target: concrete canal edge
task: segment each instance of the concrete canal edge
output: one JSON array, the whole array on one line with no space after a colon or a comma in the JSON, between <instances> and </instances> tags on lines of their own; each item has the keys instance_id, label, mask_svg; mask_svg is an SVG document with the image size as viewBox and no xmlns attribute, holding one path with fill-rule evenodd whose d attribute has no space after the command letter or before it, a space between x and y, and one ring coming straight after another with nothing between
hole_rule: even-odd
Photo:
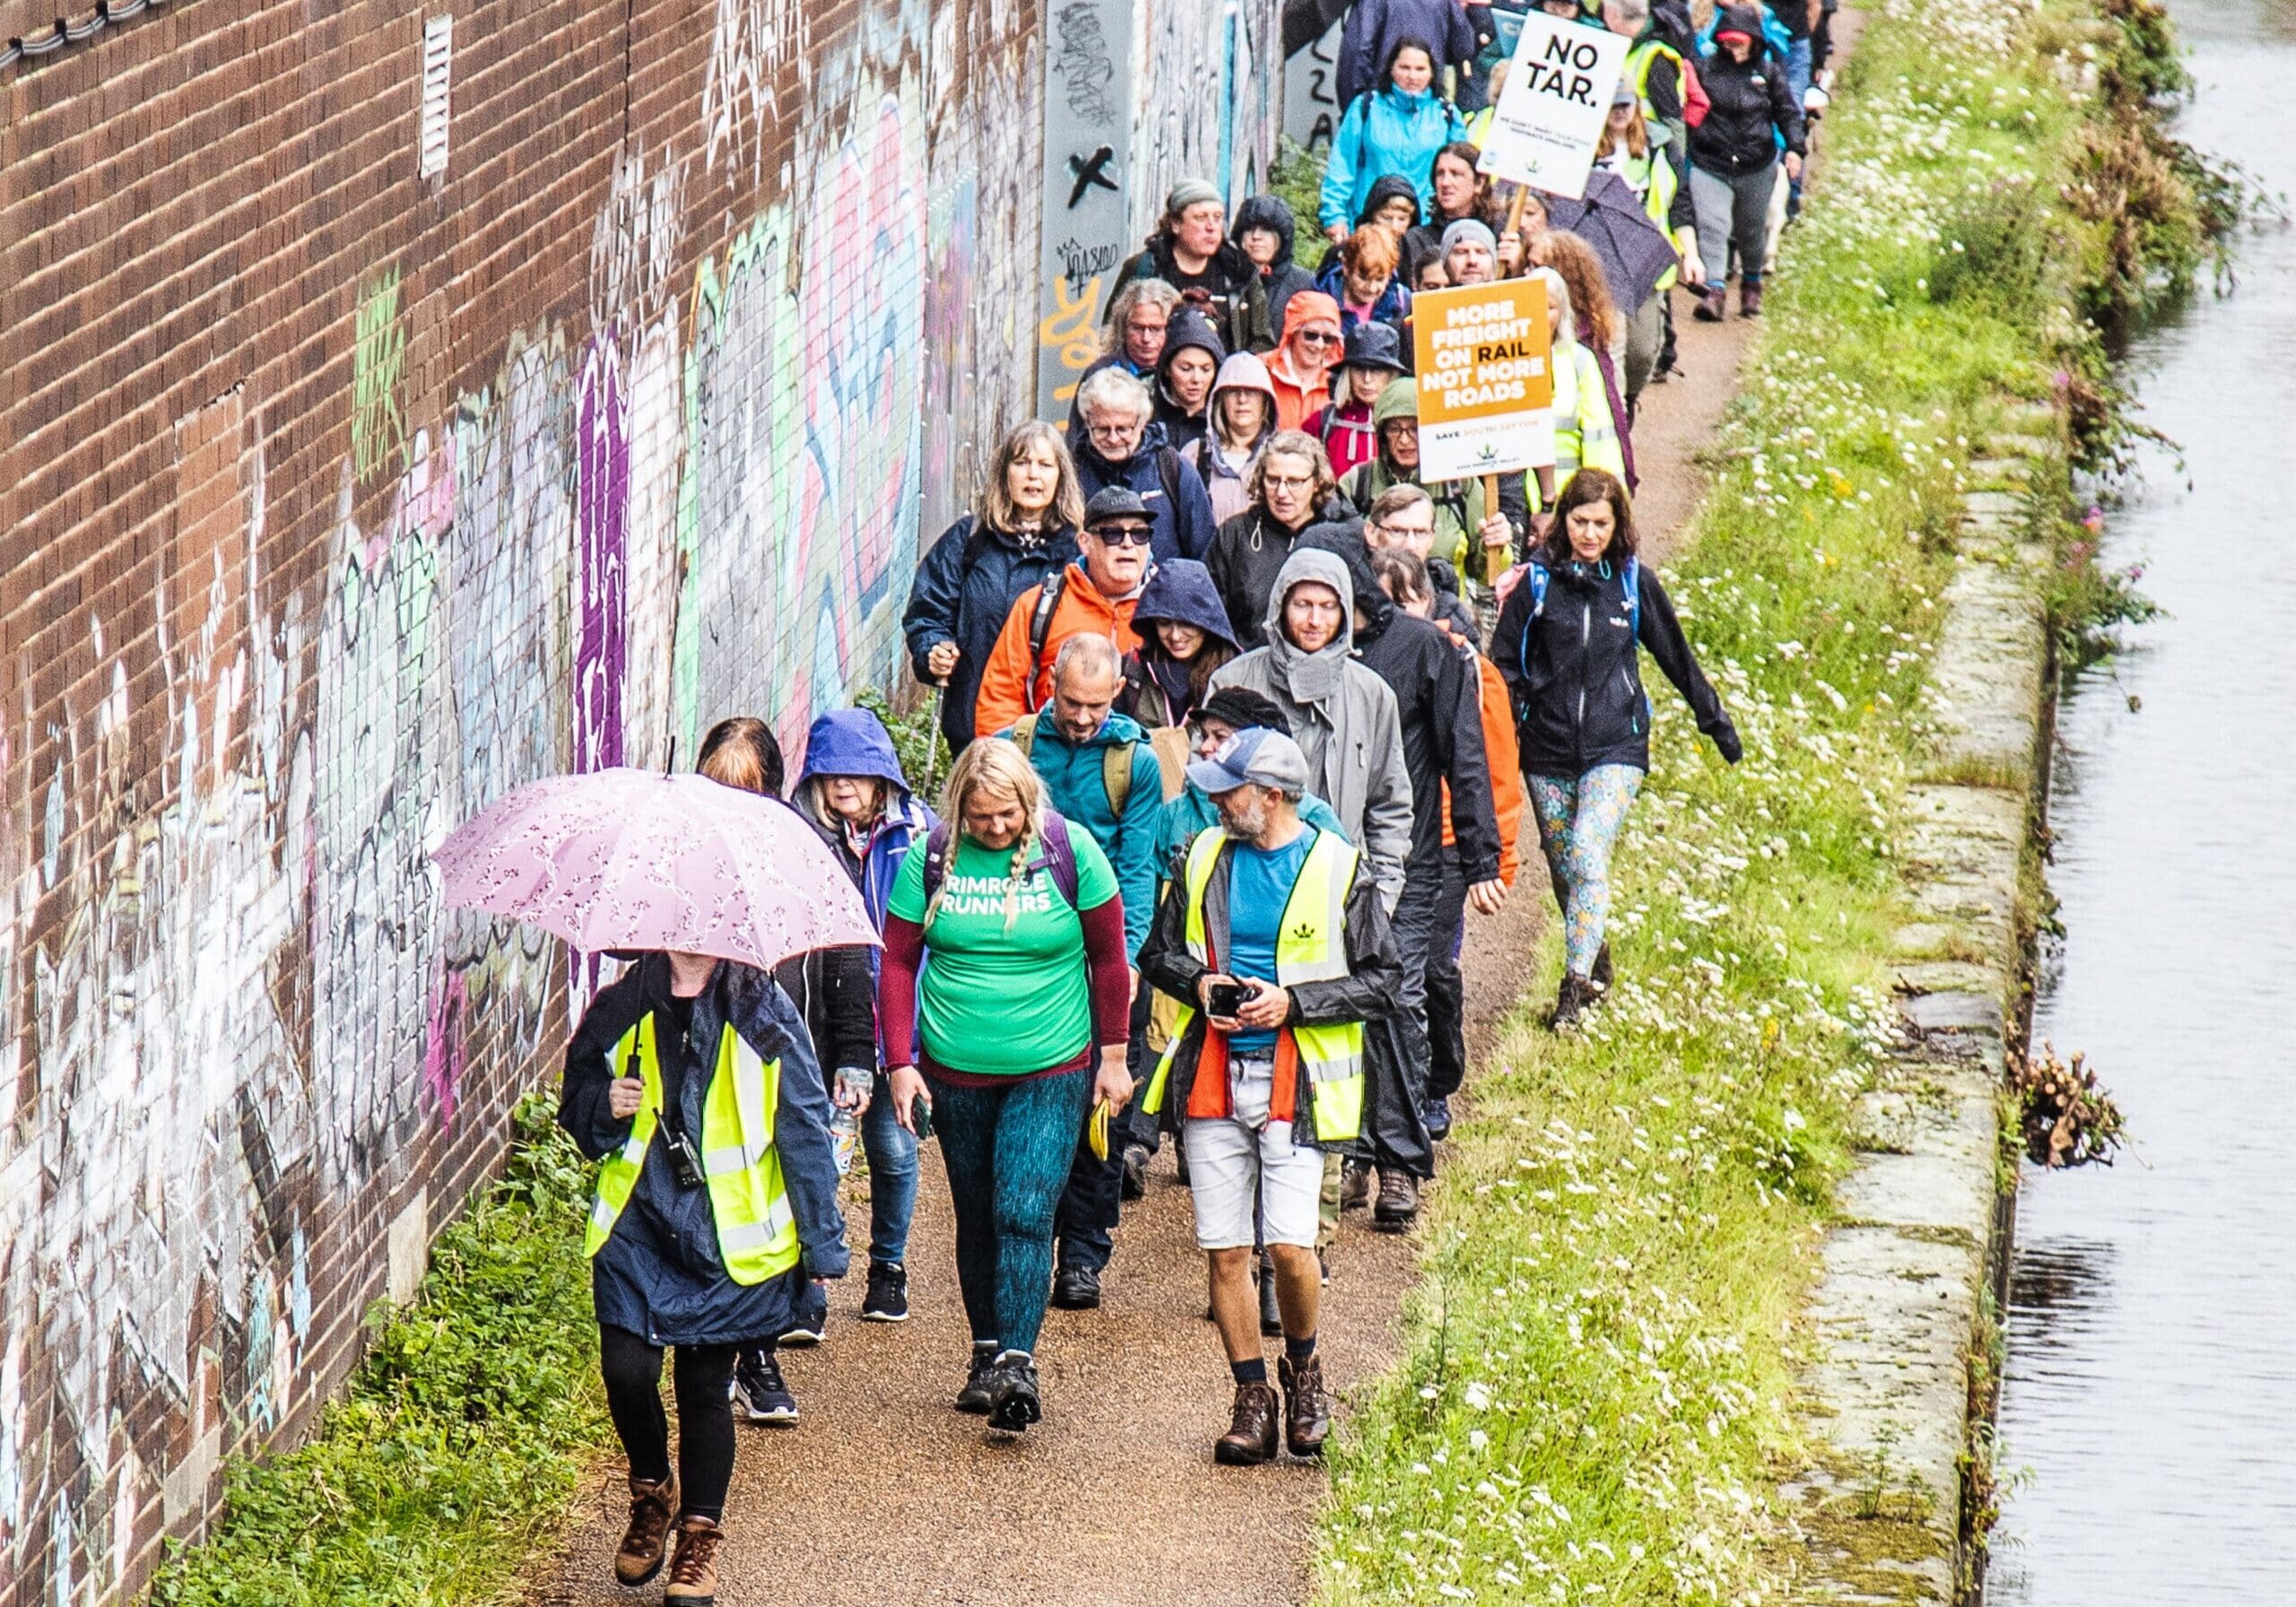
<instances>
[{"instance_id":1,"label":"concrete canal edge","mask_svg":"<svg viewBox=\"0 0 2296 1607\"><path fill-rule=\"evenodd\" d=\"M1903 1033L1860 1109L1861 1152L1840 1186L1808 1314L1814 1353L1801 1380L1809 1462L1780 1492L1805 1547L1792 1599L1805 1603L1949 1603L1969 1600L1981 1585L1983 1535L1992 1518L1991 1416L1999 1359L1998 1305L2014 1193L2014 1153L2004 1150L2005 1057L2022 1044L2027 1014L2026 971L2054 708L2054 679L2042 590L2050 554L2028 512L2070 496L2065 422L2046 404L2009 403L1970 467L1944 624L1926 695L1930 740L1906 790L1907 832L1900 861L1906 916L1891 945Z\"/></svg>"}]
</instances>

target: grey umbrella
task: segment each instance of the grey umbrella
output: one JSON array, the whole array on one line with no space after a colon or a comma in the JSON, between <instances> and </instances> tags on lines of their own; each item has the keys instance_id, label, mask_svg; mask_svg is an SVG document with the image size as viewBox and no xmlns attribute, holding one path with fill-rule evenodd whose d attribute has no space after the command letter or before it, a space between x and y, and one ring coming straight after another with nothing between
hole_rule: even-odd
<instances>
[{"instance_id":1,"label":"grey umbrella","mask_svg":"<svg viewBox=\"0 0 2296 1607\"><path fill-rule=\"evenodd\" d=\"M1677 265L1678 257L1666 236L1647 213L1641 198L1614 172L1597 168L1590 176L1583 201L1541 193L1551 225L1578 235L1588 242L1601 261L1609 290L1623 313L1630 316L1648 300L1668 268Z\"/></svg>"}]
</instances>

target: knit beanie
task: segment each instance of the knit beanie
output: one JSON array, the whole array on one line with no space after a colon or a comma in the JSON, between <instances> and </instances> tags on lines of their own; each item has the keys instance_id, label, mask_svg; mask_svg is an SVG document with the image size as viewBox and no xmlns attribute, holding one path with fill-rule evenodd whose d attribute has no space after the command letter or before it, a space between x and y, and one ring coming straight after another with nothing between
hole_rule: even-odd
<instances>
[{"instance_id":1,"label":"knit beanie","mask_svg":"<svg viewBox=\"0 0 2296 1607\"><path fill-rule=\"evenodd\" d=\"M1465 241L1479 244L1485 251L1496 256L1498 241L1489 227L1477 219L1463 218L1453 222L1444 230L1440 243L1440 254L1447 257L1456 244Z\"/></svg>"},{"instance_id":2,"label":"knit beanie","mask_svg":"<svg viewBox=\"0 0 2296 1607\"><path fill-rule=\"evenodd\" d=\"M1178 217L1192 205L1205 203L1225 205L1221 191L1209 182L1199 178L1183 178L1169 191L1165 209L1166 217Z\"/></svg>"}]
</instances>

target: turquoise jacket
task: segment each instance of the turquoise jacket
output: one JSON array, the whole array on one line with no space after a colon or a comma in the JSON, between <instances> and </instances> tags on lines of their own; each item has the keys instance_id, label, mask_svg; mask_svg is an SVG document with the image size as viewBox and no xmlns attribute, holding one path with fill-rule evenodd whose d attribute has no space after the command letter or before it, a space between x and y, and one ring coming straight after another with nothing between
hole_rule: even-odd
<instances>
[{"instance_id":1,"label":"turquoise jacket","mask_svg":"<svg viewBox=\"0 0 2296 1607\"><path fill-rule=\"evenodd\" d=\"M1177 880L1176 861L1200 831L1220 823L1217 810L1209 795L1189 782L1179 794L1162 805L1157 830L1155 860L1161 874L1168 880ZM1299 815L1309 825L1348 841L1338 817L1323 800L1311 795L1304 795L1299 806Z\"/></svg>"},{"instance_id":2,"label":"turquoise jacket","mask_svg":"<svg viewBox=\"0 0 2296 1607\"><path fill-rule=\"evenodd\" d=\"M1408 96L1390 86L1359 97L1347 109L1330 146L1318 208L1318 225L1326 229L1335 223L1354 227L1377 180L1389 174L1403 177L1417 189L1422 217L1431 214L1432 163L1442 145L1464 138L1465 126L1455 107L1429 91Z\"/></svg>"},{"instance_id":3,"label":"turquoise jacket","mask_svg":"<svg viewBox=\"0 0 2296 1607\"><path fill-rule=\"evenodd\" d=\"M1153 917L1159 862L1155 856L1159 820L1163 809L1162 772L1143 727L1127 717L1111 714L1093 738L1082 745L1071 743L1057 728L1051 706L1039 713L1030 747L1031 763L1045 785L1050 806L1073 825L1083 827L1101 847L1115 871L1123 902L1127 960L1135 960ZM1112 746L1132 743L1129 795L1121 816L1113 808L1107 783L1105 751Z\"/></svg>"}]
</instances>

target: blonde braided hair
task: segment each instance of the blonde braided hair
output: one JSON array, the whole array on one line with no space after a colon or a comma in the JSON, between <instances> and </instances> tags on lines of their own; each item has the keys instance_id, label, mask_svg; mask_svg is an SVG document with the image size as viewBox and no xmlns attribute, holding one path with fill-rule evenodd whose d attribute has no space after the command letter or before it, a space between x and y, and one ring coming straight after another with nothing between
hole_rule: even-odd
<instances>
[{"instance_id":1,"label":"blonde braided hair","mask_svg":"<svg viewBox=\"0 0 2296 1607\"><path fill-rule=\"evenodd\" d=\"M1007 877L1004 904L1004 929L1010 932L1020 912L1020 893L1035 845L1042 838L1045 804L1042 783L1019 746L1008 740L996 737L975 740L955 760L943 795L942 813L954 833L963 836L965 806L977 791L1019 803L1027 821L1013 850ZM922 925L928 933L951 882L945 873L928 903Z\"/></svg>"}]
</instances>

